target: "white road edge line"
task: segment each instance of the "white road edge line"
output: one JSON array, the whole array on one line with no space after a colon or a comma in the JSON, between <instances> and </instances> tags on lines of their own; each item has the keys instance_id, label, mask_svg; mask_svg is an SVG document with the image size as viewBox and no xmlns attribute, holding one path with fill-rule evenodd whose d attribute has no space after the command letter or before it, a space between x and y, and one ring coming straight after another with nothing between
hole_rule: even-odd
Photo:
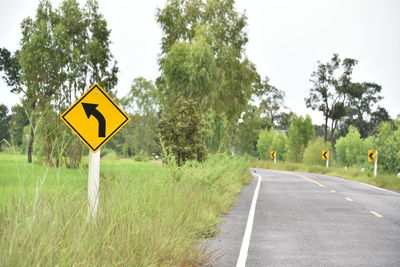
<instances>
[{"instance_id":1,"label":"white road edge line","mask_svg":"<svg viewBox=\"0 0 400 267\"><path fill-rule=\"evenodd\" d=\"M261 176L258 174L254 174L259 177L258 178L258 182L255 190L254 193L250 209L247 222L245 231L241 247L240 252L236 266L237 267L245 267L247 258L248 250L250 242L251 234L253 226L255 211L258 195L259 190L261 182Z\"/></svg>"}]
</instances>

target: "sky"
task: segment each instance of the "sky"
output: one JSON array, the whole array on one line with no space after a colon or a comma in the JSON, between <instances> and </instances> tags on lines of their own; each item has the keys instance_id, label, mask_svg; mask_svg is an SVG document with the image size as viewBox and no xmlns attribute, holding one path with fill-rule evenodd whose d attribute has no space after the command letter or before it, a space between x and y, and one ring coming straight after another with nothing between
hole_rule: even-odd
<instances>
[{"instance_id":1,"label":"sky","mask_svg":"<svg viewBox=\"0 0 400 267\"><path fill-rule=\"evenodd\" d=\"M291 110L302 115L310 114L314 123L321 124L323 119L320 113L306 108L304 99L308 96L311 85L310 80L311 73L316 69L318 60L327 63L335 52L342 58L351 57L359 61L353 72L353 82L374 82L382 86L382 93L384 100L379 104L386 108L392 117L396 117L400 112L400 0L338 0L334 1L322 0L236 0L236 9L240 12L245 12L248 18L246 29L249 39L246 49L247 56L256 66L259 73L262 77L268 76L272 85L285 92L285 105ZM155 80L159 73L157 62L162 32L155 20L156 9L163 7L165 0L138 1L120 0L99 0L100 10L107 20L111 31L111 51L118 62L119 69L117 90L120 97L126 95L134 78L141 76L147 79ZM20 24L23 18L34 15L38 0L0 0L0 47L5 47L12 51L19 49L19 41L21 37ZM3 81L0 81L0 102L10 107L19 101L17 96L11 93ZM55 0L55 6L62 1Z\"/></svg>"}]
</instances>

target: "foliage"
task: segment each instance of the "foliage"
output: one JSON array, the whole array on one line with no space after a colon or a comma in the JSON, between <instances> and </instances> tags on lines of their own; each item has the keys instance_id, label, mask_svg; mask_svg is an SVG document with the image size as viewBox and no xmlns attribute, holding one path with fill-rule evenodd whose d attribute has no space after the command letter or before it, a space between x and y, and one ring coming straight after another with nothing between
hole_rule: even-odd
<instances>
[{"instance_id":1,"label":"foliage","mask_svg":"<svg viewBox=\"0 0 400 267\"><path fill-rule=\"evenodd\" d=\"M315 138L315 133L311 118L308 114L306 117L299 116L295 116L292 121L288 131L288 159L295 162L301 162L303 159L303 153L309 142Z\"/></svg>"},{"instance_id":2,"label":"foliage","mask_svg":"<svg viewBox=\"0 0 400 267\"><path fill-rule=\"evenodd\" d=\"M279 170L287 170L292 171L313 173L322 174L358 181L374 185L383 188L394 190L400 192L400 180L393 174L388 175L378 172L378 174L375 178L373 175L368 175L359 168L350 167L346 169L342 168L332 167L326 168L322 166L316 165L306 165L302 163L284 162L278 162L274 164L270 161L256 161L252 163L252 168L259 168Z\"/></svg>"},{"instance_id":3,"label":"foliage","mask_svg":"<svg viewBox=\"0 0 400 267\"><path fill-rule=\"evenodd\" d=\"M280 131L276 131L272 128L268 130L261 130L258 137L257 146L258 157L265 160L270 159L270 152L275 151L277 152L277 160L282 161L286 160L287 150L287 146L288 142L286 134Z\"/></svg>"},{"instance_id":4,"label":"foliage","mask_svg":"<svg viewBox=\"0 0 400 267\"><path fill-rule=\"evenodd\" d=\"M237 134L235 137L235 141L234 145L235 149L235 153L240 155L249 154L253 156L257 155L256 147L257 143L257 138L259 133L262 128L265 128L263 120L260 116L259 110L256 106L249 105L248 109L244 114L243 112L241 120L238 124Z\"/></svg>"},{"instance_id":5,"label":"foliage","mask_svg":"<svg viewBox=\"0 0 400 267\"><path fill-rule=\"evenodd\" d=\"M330 162L332 162L333 158L333 151L332 146L330 142L325 142L323 138L321 137L317 137L317 138L309 142L309 143L304 152L303 158L303 162L307 165L319 165L324 166L326 163L326 161L322 159L322 150L326 150L329 151Z\"/></svg>"},{"instance_id":6,"label":"foliage","mask_svg":"<svg viewBox=\"0 0 400 267\"><path fill-rule=\"evenodd\" d=\"M225 146L232 148L235 140L237 122L248 103L254 91L253 84L257 78L255 67L247 58L244 52L247 41L247 35L244 29L246 25L246 17L235 10L233 0L211 0L207 1L195 0L188 1L184 0L169 0L163 9L158 9L156 17L163 32L161 43L161 54L159 62L162 75L157 80L157 85L160 91L162 105L166 106L181 96L199 103L199 109L202 114L212 118L212 123L207 127L211 129L206 138L212 151L216 151ZM211 113L206 115L204 112Z\"/></svg>"},{"instance_id":7,"label":"foliage","mask_svg":"<svg viewBox=\"0 0 400 267\"><path fill-rule=\"evenodd\" d=\"M284 116L282 110L285 108L284 103L284 96L285 96L284 92L269 84L269 78L265 77L263 81L256 84L255 89L255 95L260 101L259 109L261 114L265 116L269 121L269 123L275 127L279 127L280 125L278 123L282 116Z\"/></svg>"},{"instance_id":8,"label":"foliage","mask_svg":"<svg viewBox=\"0 0 400 267\"><path fill-rule=\"evenodd\" d=\"M23 141L23 131L25 126L29 125L29 120L26 111L22 105L17 104L12 107L11 110L9 125L10 143L14 146L19 147L22 145Z\"/></svg>"},{"instance_id":9,"label":"foliage","mask_svg":"<svg viewBox=\"0 0 400 267\"><path fill-rule=\"evenodd\" d=\"M151 114L156 114L159 110L159 101L156 88L153 82L142 77L136 77L133 81L130 91L127 96L123 97L120 102L123 109L131 114L138 114L144 116Z\"/></svg>"},{"instance_id":10,"label":"foliage","mask_svg":"<svg viewBox=\"0 0 400 267\"><path fill-rule=\"evenodd\" d=\"M351 96L349 99L349 112L345 121L341 126L341 132L346 131L349 126L352 125L357 128L360 133L362 138L365 138L376 133L378 129L379 124L385 121L389 121L390 117L386 109L378 106L378 108L373 112L373 106L384 98L380 95L382 88L380 85L373 83L357 83L353 84L358 92L356 96Z\"/></svg>"},{"instance_id":11,"label":"foliage","mask_svg":"<svg viewBox=\"0 0 400 267\"><path fill-rule=\"evenodd\" d=\"M341 137L337 142L335 146L337 159L339 163L343 166L366 166L368 148L369 149L373 149L373 144L372 138L362 139L360 134L355 127L350 126L348 134L344 137Z\"/></svg>"},{"instance_id":12,"label":"foliage","mask_svg":"<svg viewBox=\"0 0 400 267\"><path fill-rule=\"evenodd\" d=\"M47 266L73 266L77 265L92 266L134 265L139 266L198 266L211 264L210 254L198 245L205 238L213 237L218 232L217 225L221 215L227 212L233 203L243 183L250 181L251 177L248 171L249 163L246 159L219 155L212 156L206 162L199 164L187 164L180 169L182 176L182 182L169 181L165 166L155 163L147 163L124 160L102 160L102 176L100 184L100 199L99 212L95 222L87 219L87 169L69 169L62 167L58 169L23 163L20 155L0 154L0 186L2 190L0 197L0 257L3 265L10 266L42 265Z\"/></svg>"},{"instance_id":13,"label":"foliage","mask_svg":"<svg viewBox=\"0 0 400 267\"><path fill-rule=\"evenodd\" d=\"M9 136L9 123L8 108L6 105L2 104L0 104L0 151L2 148L3 140L7 140Z\"/></svg>"},{"instance_id":14,"label":"foliage","mask_svg":"<svg viewBox=\"0 0 400 267\"><path fill-rule=\"evenodd\" d=\"M379 168L387 172L392 173L396 173L400 172L400 134L399 121L397 121L397 126L389 123L384 123L379 129L379 131L374 141L374 147L378 152L378 158Z\"/></svg>"},{"instance_id":15,"label":"foliage","mask_svg":"<svg viewBox=\"0 0 400 267\"><path fill-rule=\"evenodd\" d=\"M58 162L61 155L55 155L56 159L52 159L54 151L62 151L52 146L58 145L56 139L68 134L67 140L73 136L67 128L57 117L69 106L94 82L99 82L110 94L117 81L116 74L118 70L109 48L110 42L109 38L110 32L107 27L107 23L103 16L99 13L97 1L88 0L84 8L81 8L76 0L64 0L58 9L53 8L50 1L42 0L39 4L35 16L24 19L21 25L22 34L21 49L18 54L18 62L20 66L22 87L20 91L24 93L24 106L29 112L31 128L28 149L28 161L30 161L37 120L45 117L50 123L46 123L41 126L41 135L35 143L39 153L45 153L39 157L44 159L46 163L53 164L54 160ZM71 145L67 146L62 150L63 156L70 159L69 167L78 167L83 151L81 146L72 141ZM39 143L44 146L39 148ZM55 116L51 118L46 116Z\"/></svg>"},{"instance_id":16,"label":"foliage","mask_svg":"<svg viewBox=\"0 0 400 267\"><path fill-rule=\"evenodd\" d=\"M203 161L206 156L206 152L202 137L203 137L204 125L205 124L197 109L197 103L191 100L180 98L173 106L162 114L160 124L160 134L167 147L170 147L176 159L178 165L181 166L186 160L194 160Z\"/></svg>"},{"instance_id":17,"label":"foliage","mask_svg":"<svg viewBox=\"0 0 400 267\"><path fill-rule=\"evenodd\" d=\"M4 75L2 77L8 86L12 88L11 90L12 92L17 93L21 90L21 78L20 67L18 59L18 51L12 54L12 53L5 48L0 48L0 72L4 71Z\"/></svg>"},{"instance_id":18,"label":"foliage","mask_svg":"<svg viewBox=\"0 0 400 267\"><path fill-rule=\"evenodd\" d=\"M127 124L108 144L108 146L114 149L123 156L127 157L146 158L158 152L158 147L156 142L158 130L159 116L158 118L159 106L159 101L157 91L152 81L141 77L139 77L134 79L129 93L119 101L123 109L130 113L132 123Z\"/></svg>"},{"instance_id":19,"label":"foliage","mask_svg":"<svg viewBox=\"0 0 400 267\"><path fill-rule=\"evenodd\" d=\"M313 110L317 110L322 112L325 120L324 140L328 140L328 121L331 120L329 141L334 142L334 134L339 122L347 116L347 126L354 125L360 130L362 130L363 136L367 136L368 127L365 127L364 122L365 115L371 115L371 107L382 99L380 92L382 87L374 83L356 83L352 82L351 76L354 67L359 61L350 58L340 59L338 54L334 54L330 62L324 64L318 61L318 69L311 74L313 87L311 88L309 97L305 99L307 107Z\"/></svg>"}]
</instances>

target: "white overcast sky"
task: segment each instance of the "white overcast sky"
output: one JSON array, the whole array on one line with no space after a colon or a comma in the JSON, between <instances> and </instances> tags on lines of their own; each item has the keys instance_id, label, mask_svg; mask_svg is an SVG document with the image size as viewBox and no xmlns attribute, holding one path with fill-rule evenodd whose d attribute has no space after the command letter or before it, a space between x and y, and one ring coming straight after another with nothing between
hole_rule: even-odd
<instances>
[{"instance_id":1,"label":"white overcast sky","mask_svg":"<svg viewBox=\"0 0 400 267\"><path fill-rule=\"evenodd\" d=\"M312 116L314 123L322 123L322 116L317 112L313 112L305 107L304 99L308 94L310 86L309 79L319 60L326 63L334 53L339 53L341 58L350 57L359 60L353 75L353 80L359 82L370 81L382 85L384 99L381 103L394 118L400 111L400 0L337 0L333 1L321 0L294 0L290 1L280 0L236 0L237 11L246 11L248 22L247 30L249 38L247 46L247 54L250 60L256 64L259 73L270 78L272 84L286 93L286 106L296 113L303 115L308 114ZM99 0L100 10L105 16L111 29L112 51L120 67L118 90L120 96L126 95L133 79L139 76L154 80L158 75L157 57L160 50L159 46L162 33L155 21L156 8L164 6L164 0L139 1L119 0ZM34 15L38 0L0 0L0 47L5 47L13 51L19 48L20 33L20 23L23 18ZM10 106L18 102L18 96L11 94L4 82L0 80L0 102ZM53 1L57 6L61 0Z\"/></svg>"}]
</instances>

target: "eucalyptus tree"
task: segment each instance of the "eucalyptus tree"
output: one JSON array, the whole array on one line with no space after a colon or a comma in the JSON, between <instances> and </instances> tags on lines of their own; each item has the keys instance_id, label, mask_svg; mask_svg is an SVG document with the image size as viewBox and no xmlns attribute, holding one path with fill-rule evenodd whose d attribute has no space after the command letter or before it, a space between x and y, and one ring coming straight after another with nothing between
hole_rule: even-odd
<instances>
[{"instance_id":1,"label":"eucalyptus tree","mask_svg":"<svg viewBox=\"0 0 400 267\"><path fill-rule=\"evenodd\" d=\"M142 77L136 77L133 81L130 92L119 101L124 110L128 112L134 122L125 126L121 131L121 134L113 138L115 147L126 156L132 156L140 154L146 154L149 156L158 152L157 138L159 118L159 111L160 107L158 97L158 92L153 82Z\"/></svg>"},{"instance_id":2,"label":"eucalyptus tree","mask_svg":"<svg viewBox=\"0 0 400 267\"><path fill-rule=\"evenodd\" d=\"M248 60L245 54L245 46L248 40L245 30L246 22L246 16L237 12L234 7L234 0L210 0L206 1L196 0L169 0L163 9L157 11L157 21L163 31L163 36L161 42L161 54L159 60L161 75L157 80L157 86L160 91L162 105L166 107L178 97L183 97L193 100L198 103L198 108L211 122L207 127L218 126L209 132L213 135L222 137L224 132L228 132L230 147L233 143L236 125L241 114L245 109L253 93L253 84L256 80L257 76L254 65ZM214 149L220 147L221 140L217 140L211 135L210 139Z\"/></svg>"},{"instance_id":3,"label":"eucalyptus tree","mask_svg":"<svg viewBox=\"0 0 400 267\"><path fill-rule=\"evenodd\" d=\"M359 61L350 58L340 59L338 54L334 54L329 63L318 62L317 70L312 73L311 80L313 86L310 90L309 98L305 98L306 106L314 110L322 111L325 120L324 125L324 140L327 141L328 125L329 119L331 122L330 133L330 140L332 140L339 121L348 113L349 109L348 101L351 96L355 96L357 93L357 88L351 81L351 75L354 67Z\"/></svg>"},{"instance_id":4,"label":"eucalyptus tree","mask_svg":"<svg viewBox=\"0 0 400 267\"><path fill-rule=\"evenodd\" d=\"M58 9L53 7L49 0L43 0L39 2L35 16L24 19L21 25L22 32L21 49L18 55L18 60L21 70L21 80L26 89L25 96L31 119L31 137L28 147L28 161L31 157L34 133L34 129L39 118L41 123L40 131L41 137L37 147L41 149L40 153L49 164L53 164L52 154L56 153L58 158L55 164L59 165L61 155L66 156L67 167L78 167L82 152L82 146L72 136L60 122L57 117L94 82L98 82L110 92L117 82L116 74L118 69L109 48L110 42L109 38L110 34L105 18L100 14L97 1L88 0L82 9L76 0L64 0ZM68 147L58 140L62 134L64 140L72 140Z\"/></svg>"},{"instance_id":5,"label":"eucalyptus tree","mask_svg":"<svg viewBox=\"0 0 400 267\"><path fill-rule=\"evenodd\" d=\"M312 141L315 137L315 132L314 127L312 123L311 117L308 115L304 117L300 116L296 116L292 119L291 124L288 131L288 159L295 162L301 162L303 158L303 154L305 149L310 141Z\"/></svg>"},{"instance_id":6,"label":"eucalyptus tree","mask_svg":"<svg viewBox=\"0 0 400 267\"><path fill-rule=\"evenodd\" d=\"M284 108L285 110L284 101L285 93L281 90L277 89L275 86L271 85L268 77L265 77L264 80L258 82L255 87L254 97L260 102L259 107L262 116L266 116L272 126L279 128L278 122L279 123L283 113Z\"/></svg>"}]
</instances>

